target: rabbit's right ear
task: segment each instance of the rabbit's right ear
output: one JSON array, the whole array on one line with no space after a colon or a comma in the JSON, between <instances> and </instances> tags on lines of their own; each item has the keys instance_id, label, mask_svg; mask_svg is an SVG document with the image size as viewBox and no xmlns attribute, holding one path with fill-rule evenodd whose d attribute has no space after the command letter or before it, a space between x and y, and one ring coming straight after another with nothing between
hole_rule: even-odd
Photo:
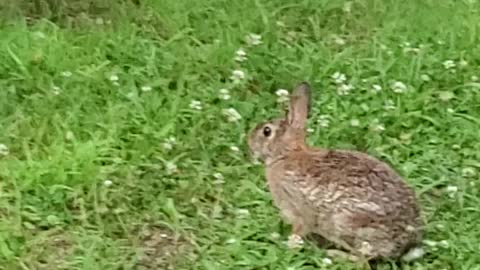
<instances>
[{"instance_id":1,"label":"rabbit's right ear","mask_svg":"<svg viewBox=\"0 0 480 270\"><path fill-rule=\"evenodd\" d=\"M305 128L311 104L311 100L310 85L306 82L301 82L295 89L292 94L290 98L289 109L287 117L287 121L292 128L301 129Z\"/></svg>"}]
</instances>

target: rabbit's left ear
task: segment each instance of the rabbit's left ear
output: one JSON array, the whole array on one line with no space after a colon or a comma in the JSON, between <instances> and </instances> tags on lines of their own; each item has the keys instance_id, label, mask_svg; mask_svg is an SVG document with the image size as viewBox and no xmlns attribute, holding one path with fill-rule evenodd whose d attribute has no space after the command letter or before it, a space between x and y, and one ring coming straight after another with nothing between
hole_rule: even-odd
<instances>
[{"instance_id":1,"label":"rabbit's left ear","mask_svg":"<svg viewBox=\"0 0 480 270\"><path fill-rule=\"evenodd\" d=\"M288 123L292 128L299 129L304 129L306 125L311 104L311 96L310 85L306 82L301 82L295 89L292 94L290 98L289 108L287 118Z\"/></svg>"}]
</instances>

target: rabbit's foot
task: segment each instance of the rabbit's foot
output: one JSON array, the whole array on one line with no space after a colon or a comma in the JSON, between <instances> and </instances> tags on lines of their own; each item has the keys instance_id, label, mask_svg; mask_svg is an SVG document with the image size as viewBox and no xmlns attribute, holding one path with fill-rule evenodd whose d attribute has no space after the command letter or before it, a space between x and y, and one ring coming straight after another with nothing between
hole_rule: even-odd
<instances>
[{"instance_id":1,"label":"rabbit's foot","mask_svg":"<svg viewBox=\"0 0 480 270\"><path fill-rule=\"evenodd\" d=\"M295 249L303 247L304 243L304 241L300 235L296 234L291 234L288 238L287 244L288 248L293 249Z\"/></svg>"},{"instance_id":2,"label":"rabbit's foot","mask_svg":"<svg viewBox=\"0 0 480 270\"><path fill-rule=\"evenodd\" d=\"M342 260L349 261L358 265L362 265L362 269L370 270L372 269L370 265L369 260L364 257L355 255L352 254L341 250L335 249L327 249L326 252L327 256L332 258L336 258Z\"/></svg>"}]
</instances>

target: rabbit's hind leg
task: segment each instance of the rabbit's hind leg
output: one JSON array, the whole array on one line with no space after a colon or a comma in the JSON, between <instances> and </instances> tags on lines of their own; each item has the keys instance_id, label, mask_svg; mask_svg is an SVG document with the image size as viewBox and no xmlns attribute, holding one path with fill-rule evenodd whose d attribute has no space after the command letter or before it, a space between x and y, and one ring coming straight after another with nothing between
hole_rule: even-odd
<instances>
[{"instance_id":1,"label":"rabbit's hind leg","mask_svg":"<svg viewBox=\"0 0 480 270\"><path fill-rule=\"evenodd\" d=\"M371 270L371 265L370 267L369 259L361 256L356 255L337 249L329 249L325 251L328 257L329 257L351 262L352 263L358 264L363 266L363 269Z\"/></svg>"}]
</instances>

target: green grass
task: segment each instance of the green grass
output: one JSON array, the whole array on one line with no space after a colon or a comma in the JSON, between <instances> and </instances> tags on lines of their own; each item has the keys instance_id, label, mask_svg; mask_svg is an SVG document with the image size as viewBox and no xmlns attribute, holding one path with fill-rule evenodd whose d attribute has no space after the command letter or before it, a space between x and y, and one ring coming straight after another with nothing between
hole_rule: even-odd
<instances>
[{"instance_id":1,"label":"green grass","mask_svg":"<svg viewBox=\"0 0 480 270\"><path fill-rule=\"evenodd\" d=\"M425 238L436 242L436 246L424 246L429 252L424 258L410 265L381 264L378 269L480 269L478 221L480 217L479 169L480 85L473 76L479 76L480 52L480 5L477 1L430 1L352 0L350 12L344 10L346 1L305 0L299 1L206 1L151 0L140 5L112 4L111 9L88 16L68 17L51 22L40 20L27 23L19 16L4 22L0 32L0 143L9 148L0 157L0 269L353 269L357 266L335 259L328 267L323 261L325 252L309 243L303 250L289 250L284 244L289 232L272 204L261 166L251 164L245 144L245 133L258 122L283 113L274 91L289 88L302 80L309 80L314 88L314 101L309 142L318 146L366 151L392 164L418 192L427 226ZM337 71L346 74L348 83L356 87L347 95L339 95L331 76ZM250 33L260 34L263 42L256 46L245 45L245 36ZM243 118L230 123L222 110L235 108ZM247 77L236 85L229 79L233 70L243 70ZM391 83L402 81L409 89L400 95L391 90ZM248 60L235 62L235 51L244 47ZM230 100L218 98L222 87L230 90ZM177 139L171 150L164 146L169 136ZM201 101L202 110L189 108L192 100ZM456 66L450 69L443 67L446 60L453 60ZM372 91L374 83L382 87L378 94ZM395 108L385 108L386 101L393 104ZM359 126L351 126L352 119L358 120ZM224 181L218 181L218 172L223 175Z\"/></svg>"}]
</instances>

